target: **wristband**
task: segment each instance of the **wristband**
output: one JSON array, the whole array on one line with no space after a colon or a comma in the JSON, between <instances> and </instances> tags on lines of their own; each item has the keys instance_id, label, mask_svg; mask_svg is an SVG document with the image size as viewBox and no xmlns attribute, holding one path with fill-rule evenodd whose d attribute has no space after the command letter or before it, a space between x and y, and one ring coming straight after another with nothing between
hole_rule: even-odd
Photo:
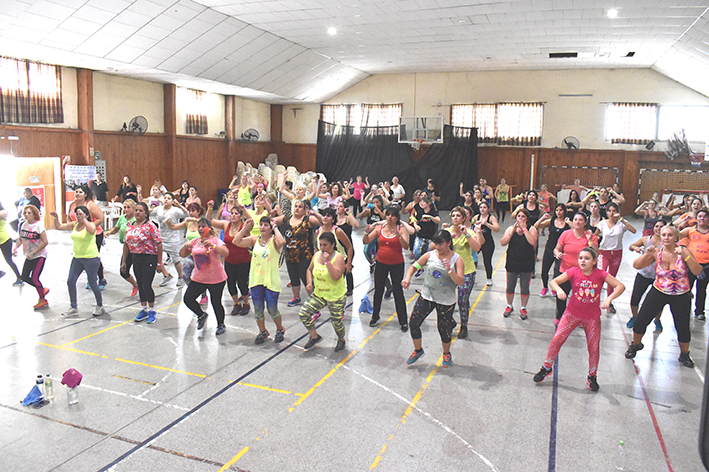
<instances>
[{"instance_id":1,"label":"wristband","mask_svg":"<svg viewBox=\"0 0 709 472\"><path fill-rule=\"evenodd\" d=\"M417 270L421 270L422 268L422 267L418 262L417 260L413 265Z\"/></svg>"},{"instance_id":2,"label":"wristband","mask_svg":"<svg viewBox=\"0 0 709 472\"><path fill-rule=\"evenodd\" d=\"M687 256L686 256L684 260L686 261L690 261L688 260L693 256L689 255Z\"/></svg>"}]
</instances>

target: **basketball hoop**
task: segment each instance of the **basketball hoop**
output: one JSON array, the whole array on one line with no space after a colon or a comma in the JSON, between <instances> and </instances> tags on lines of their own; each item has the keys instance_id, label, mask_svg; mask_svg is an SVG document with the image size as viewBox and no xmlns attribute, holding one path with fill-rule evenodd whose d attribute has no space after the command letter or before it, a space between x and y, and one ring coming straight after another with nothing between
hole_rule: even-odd
<instances>
[{"instance_id":1,"label":"basketball hoop","mask_svg":"<svg viewBox=\"0 0 709 472\"><path fill-rule=\"evenodd\" d=\"M410 141L410 145L414 151L418 151L419 150L421 145L424 141L423 139L414 139L411 143Z\"/></svg>"}]
</instances>

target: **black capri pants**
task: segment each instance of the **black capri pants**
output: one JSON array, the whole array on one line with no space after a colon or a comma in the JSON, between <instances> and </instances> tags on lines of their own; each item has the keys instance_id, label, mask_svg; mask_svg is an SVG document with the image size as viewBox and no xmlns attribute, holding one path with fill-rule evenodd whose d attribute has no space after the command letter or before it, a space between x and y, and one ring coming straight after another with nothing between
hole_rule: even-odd
<instances>
[{"instance_id":1,"label":"black capri pants","mask_svg":"<svg viewBox=\"0 0 709 472\"><path fill-rule=\"evenodd\" d=\"M240 293L243 298L249 295L249 284L250 262L239 264L232 264L226 261L224 263L225 271L227 275L227 286L229 294L233 297Z\"/></svg>"},{"instance_id":2,"label":"black capri pants","mask_svg":"<svg viewBox=\"0 0 709 472\"><path fill-rule=\"evenodd\" d=\"M633 328L634 333L644 335L647 327L662 309L669 303L678 337L679 343L689 343L691 339L690 322L691 307L692 303L691 292L687 292L680 295L670 295L662 293L653 286L647 295L635 321Z\"/></svg>"}]
</instances>

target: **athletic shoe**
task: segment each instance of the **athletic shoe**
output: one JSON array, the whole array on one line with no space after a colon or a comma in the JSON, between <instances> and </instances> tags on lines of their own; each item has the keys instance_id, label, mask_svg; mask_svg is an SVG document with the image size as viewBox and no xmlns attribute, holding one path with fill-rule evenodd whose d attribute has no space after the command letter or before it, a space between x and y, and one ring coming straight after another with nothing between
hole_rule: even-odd
<instances>
[{"instance_id":1,"label":"athletic shoe","mask_svg":"<svg viewBox=\"0 0 709 472\"><path fill-rule=\"evenodd\" d=\"M521 308L520 313L520 317L522 320L526 320L528 318L527 313L527 309L525 308Z\"/></svg>"},{"instance_id":2,"label":"athletic shoe","mask_svg":"<svg viewBox=\"0 0 709 472\"><path fill-rule=\"evenodd\" d=\"M705 321L706 319L705 314L703 313L698 313L700 314L695 314L695 318L700 321Z\"/></svg>"},{"instance_id":3,"label":"athletic shoe","mask_svg":"<svg viewBox=\"0 0 709 472\"><path fill-rule=\"evenodd\" d=\"M0 271L0 278L4 277L6 274L6 272L1 270Z\"/></svg>"},{"instance_id":4,"label":"athletic shoe","mask_svg":"<svg viewBox=\"0 0 709 472\"><path fill-rule=\"evenodd\" d=\"M616 314L616 310L612 303L609 305L608 312L612 314Z\"/></svg>"},{"instance_id":5,"label":"athletic shoe","mask_svg":"<svg viewBox=\"0 0 709 472\"><path fill-rule=\"evenodd\" d=\"M21 279L17 279L12 285L15 287L19 287L24 285L24 283Z\"/></svg>"},{"instance_id":6,"label":"athletic shoe","mask_svg":"<svg viewBox=\"0 0 709 472\"><path fill-rule=\"evenodd\" d=\"M343 339L338 339L336 346L334 350L336 352L342 351L345 347L345 340Z\"/></svg>"},{"instance_id":7,"label":"athletic shoe","mask_svg":"<svg viewBox=\"0 0 709 472\"><path fill-rule=\"evenodd\" d=\"M45 308L49 306L49 304L47 300L45 299L39 299L37 303L33 307L34 310Z\"/></svg>"},{"instance_id":8,"label":"athletic shoe","mask_svg":"<svg viewBox=\"0 0 709 472\"><path fill-rule=\"evenodd\" d=\"M442 367L447 368L451 367L452 363L452 356L450 352L448 353L443 353L443 356Z\"/></svg>"},{"instance_id":9,"label":"athletic shoe","mask_svg":"<svg viewBox=\"0 0 709 472\"><path fill-rule=\"evenodd\" d=\"M216 335L220 335L224 333L226 329L225 325L221 324L220 326L219 324L216 330Z\"/></svg>"},{"instance_id":10,"label":"athletic shoe","mask_svg":"<svg viewBox=\"0 0 709 472\"><path fill-rule=\"evenodd\" d=\"M589 375L587 378L587 384L589 389L594 392L597 392L600 388L597 382L597 377L594 375Z\"/></svg>"},{"instance_id":11,"label":"athletic shoe","mask_svg":"<svg viewBox=\"0 0 709 472\"><path fill-rule=\"evenodd\" d=\"M504 311L503 316L507 318L508 317L512 314L514 308L507 306Z\"/></svg>"},{"instance_id":12,"label":"athletic shoe","mask_svg":"<svg viewBox=\"0 0 709 472\"><path fill-rule=\"evenodd\" d=\"M410 365L414 364L414 363L424 355L424 351L425 350L422 349L418 350L414 350L413 352L407 360L407 364Z\"/></svg>"},{"instance_id":13,"label":"athletic shoe","mask_svg":"<svg viewBox=\"0 0 709 472\"><path fill-rule=\"evenodd\" d=\"M44 298L46 298L46 296L50 291L50 289L46 287L44 287Z\"/></svg>"},{"instance_id":14,"label":"athletic shoe","mask_svg":"<svg viewBox=\"0 0 709 472\"><path fill-rule=\"evenodd\" d=\"M79 312L77 308L71 307L69 309L64 312L61 313L61 316L65 317L69 317L77 315Z\"/></svg>"},{"instance_id":15,"label":"athletic shoe","mask_svg":"<svg viewBox=\"0 0 709 472\"><path fill-rule=\"evenodd\" d=\"M468 330L467 325L461 325L459 332L457 336L458 339L464 339L468 337Z\"/></svg>"},{"instance_id":16,"label":"athletic shoe","mask_svg":"<svg viewBox=\"0 0 709 472\"><path fill-rule=\"evenodd\" d=\"M657 320L654 320L655 326L655 331L657 332L661 332L663 331L663 327L661 322L659 319L655 319Z\"/></svg>"},{"instance_id":17,"label":"athletic shoe","mask_svg":"<svg viewBox=\"0 0 709 472\"><path fill-rule=\"evenodd\" d=\"M150 310L148 314L147 322L148 324L152 324L155 323L156 319L156 311L154 310Z\"/></svg>"},{"instance_id":18,"label":"athletic shoe","mask_svg":"<svg viewBox=\"0 0 709 472\"><path fill-rule=\"evenodd\" d=\"M690 352L686 350L686 352L681 353L678 359L679 362L686 367L691 368L692 368L696 365L690 356Z\"/></svg>"},{"instance_id":19,"label":"athletic shoe","mask_svg":"<svg viewBox=\"0 0 709 472\"><path fill-rule=\"evenodd\" d=\"M556 297L556 292L552 290L550 290L551 297L557 298Z\"/></svg>"},{"instance_id":20,"label":"athletic shoe","mask_svg":"<svg viewBox=\"0 0 709 472\"><path fill-rule=\"evenodd\" d=\"M95 317L100 316L108 314L103 306L96 305L94 310L93 312L93 316Z\"/></svg>"},{"instance_id":21,"label":"athletic shoe","mask_svg":"<svg viewBox=\"0 0 709 472\"><path fill-rule=\"evenodd\" d=\"M380 318L377 315L376 319L375 317L372 317L369 323L370 328L371 327L373 327L377 326L378 322Z\"/></svg>"},{"instance_id":22,"label":"athletic shoe","mask_svg":"<svg viewBox=\"0 0 709 472\"><path fill-rule=\"evenodd\" d=\"M289 282L287 284L288 289L289 288L293 285Z\"/></svg>"},{"instance_id":23,"label":"athletic shoe","mask_svg":"<svg viewBox=\"0 0 709 472\"><path fill-rule=\"evenodd\" d=\"M548 369L548 371L543 365L542 367L538 373L533 378L534 382L539 383L543 381L546 377L552 374L553 370L553 368Z\"/></svg>"},{"instance_id":24,"label":"athletic shoe","mask_svg":"<svg viewBox=\"0 0 709 472\"><path fill-rule=\"evenodd\" d=\"M311 318L314 322L315 321L320 318L321 314L319 310L318 312L317 312L311 316Z\"/></svg>"},{"instance_id":25,"label":"athletic shoe","mask_svg":"<svg viewBox=\"0 0 709 472\"><path fill-rule=\"evenodd\" d=\"M315 338L310 337L307 343L305 344L304 349L307 350L311 348L321 341L322 341L323 337L319 335Z\"/></svg>"},{"instance_id":26,"label":"athletic shoe","mask_svg":"<svg viewBox=\"0 0 709 472\"><path fill-rule=\"evenodd\" d=\"M250 311L250 304L248 303L244 303L241 308L240 312L239 313L240 316L244 316L248 314Z\"/></svg>"},{"instance_id":27,"label":"athletic shoe","mask_svg":"<svg viewBox=\"0 0 709 472\"><path fill-rule=\"evenodd\" d=\"M634 317L631 317L627 323L626 322L626 327L630 329L632 329L634 325Z\"/></svg>"},{"instance_id":28,"label":"athletic shoe","mask_svg":"<svg viewBox=\"0 0 709 472\"><path fill-rule=\"evenodd\" d=\"M406 332L408 331L408 324L404 324L400 325L400 327L401 331L405 333Z\"/></svg>"},{"instance_id":29,"label":"athletic shoe","mask_svg":"<svg viewBox=\"0 0 709 472\"><path fill-rule=\"evenodd\" d=\"M285 328L283 328L278 330L277 330L276 334L274 338L274 343L279 343L283 341L284 339Z\"/></svg>"},{"instance_id":30,"label":"athletic shoe","mask_svg":"<svg viewBox=\"0 0 709 472\"><path fill-rule=\"evenodd\" d=\"M91 288L89 283L87 282L85 287L87 291L88 290Z\"/></svg>"},{"instance_id":31,"label":"athletic shoe","mask_svg":"<svg viewBox=\"0 0 709 472\"><path fill-rule=\"evenodd\" d=\"M542 288L541 292L540 293L540 297L547 297L549 294L549 290L546 288Z\"/></svg>"},{"instance_id":32,"label":"athletic shoe","mask_svg":"<svg viewBox=\"0 0 709 472\"><path fill-rule=\"evenodd\" d=\"M108 284L106 280L104 279L103 279L99 281L99 288L102 292L105 289Z\"/></svg>"},{"instance_id":33,"label":"athletic shoe","mask_svg":"<svg viewBox=\"0 0 709 472\"><path fill-rule=\"evenodd\" d=\"M287 306L292 307L298 305L299 305L302 303L301 299L297 297L293 297L287 304Z\"/></svg>"},{"instance_id":34,"label":"athletic shoe","mask_svg":"<svg viewBox=\"0 0 709 472\"><path fill-rule=\"evenodd\" d=\"M487 283L486 284L487 286L491 286L493 285L492 280L493 279L487 279Z\"/></svg>"},{"instance_id":35,"label":"athletic shoe","mask_svg":"<svg viewBox=\"0 0 709 472\"><path fill-rule=\"evenodd\" d=\"M345 295L349 297L350 296L352 296L353 292L352 290L348 290Z\"/></svg>"},{"instance_id":36,"label":"athletic shoe","mask_svg":"<svg viewBox=\"0 0 709 472\"><path fill-rule=\"evenodd\" d=\"M208 297L205 295L203 295L200 300L199 303L201 305L206 305L208 302Z\"/></svg>"},{"instance_id":37,"label":"athletic shoe","mask_svg":"<svg viewBox=\"0 0 709 472\"><path fill-rule=\"evenodd\" d=\"M231 312L231 315L234 316L239 315L241 310L241 306L238 302L237 304L235 304Z\"/></svg>"},{"instance_id":38,"label":"athletic shoe","mask_svg":"<svg viewBox=\"0 0 709 472\"><path fill-rule=\"evenodd\" d=\"M146 320L148 317L148 313L146 309L141 309L138 315L134 318L134 322L140 322Z\"/></svg>"},{"instance_id":39,"label":"athletic shoe","mask_svg":"<svg viewBox=\"0 0 709 472\"><path fill-rule=\"evenodd\" d=\"M179 288L183 287L185 284L184 279L180 278L178 278L176 283L176 287Z\"/></svg>"},{"instance_id":40,"label":"athletic shoe","mask_svg":"<svg viewBox=\"0 0 709 472\"><path fill-rule=\"evenodd\" d=\"M262 344L269 337L270 333L266 330L259 333L256 338L254 342L256 344Z\"/></svg>"},{"instance_id":41,"label":"athletic shoe","mask_svg":"<svg viewBox=\"0 0 709 472\"><path fill-rule=\"evenodd\" d=\"M203 312L197 317L197 329L203 329L204 326L208 317L207 313Z\"/></svg>"},{"instance_id":42,"label":"athletic shoe","mask_svg":"<svg viewBox=\"0 0 709 472\"><path fill-rule=\"evenodd\" d=\"M139 290L137 286L133 286L130 295L130 297L133 297L137 295Z\"/></svg>"},{"instance_id":43,"label":"athletic shoe","mask_svg":"<svg viewBox=\"0 0 709 472\"><path fill-rule=\"evenodd\" d=\"M172 275L168 274L168 276L164 276L162 281L160 282L159 286L162 287L166 286L168 283L173 277Z\"/></svg>"},{"instance_id":44,"label":"athletic shoe","mask_svg":"<svg viewBox=\"0 0 709 472\"><path fill-rule=\"evenodd\" d=\"M625 355L626 358L631 359L635 357L637 352L638 351L643 349L644 345L641 343L637 344L633 343L631 343L626 352Z\"/></svg>"},{"instance_id":45,"label":"athletic shoe","mask_svg":"<svg viewBox=\"0 0 709 472\"><path fill-rule=\"evenodd\" d=\"M554 318L553 324L554 322L555 327L558 327L560 320L559 318Z\"/></svg>"}]
</instances>

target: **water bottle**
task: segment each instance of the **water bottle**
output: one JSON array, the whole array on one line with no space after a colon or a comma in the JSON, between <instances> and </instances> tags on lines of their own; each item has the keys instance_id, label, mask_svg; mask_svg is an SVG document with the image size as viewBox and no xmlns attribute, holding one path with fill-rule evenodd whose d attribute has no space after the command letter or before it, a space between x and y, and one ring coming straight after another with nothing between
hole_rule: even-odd
<instances>
[{"instance_id":1,"label":"water bottle","mask_svg":"<svg viewBox=\"0 0 709 472\"><path fill-rule=\"evenodd\" d=\"M79 399L78 398L78 390L77 392L78 387L71 388L67 386L67 394L68 404L71 405L78 403Z\"/></svg>"},{"instance_id":2,"label":"water bottle","mask_svg":"<svg viewBox=\"0 0 709 472\"><path fill-rule=\"evenodd\" d=\"M45 399L49 400L53 400L54 397L53 392L53 382L51 377L50 374L46 374L46 377L44 381L44 393Z\"/></svg>"},{"instance_id":3,"label":"water bottle","mask_svg":"<svg viewBox=\"0 0 709 472\"><path fill-rule=\"evenodd\" d=\"M625 441L621 440L618 447L616 455L615 466L615 470L625 471L625 455L624 442Z\"/></svg>"},{"instance_id":4,"label":"water bottle","mask_svg":"<svg viewBox=\"0 0 709 472\"><path fill-rule=\"evenodd\" d=\"M40 374L37 376L36 383L37 387L43 392L44 388L44 378L42 374Z\"/></svg>"}]
</instances>

